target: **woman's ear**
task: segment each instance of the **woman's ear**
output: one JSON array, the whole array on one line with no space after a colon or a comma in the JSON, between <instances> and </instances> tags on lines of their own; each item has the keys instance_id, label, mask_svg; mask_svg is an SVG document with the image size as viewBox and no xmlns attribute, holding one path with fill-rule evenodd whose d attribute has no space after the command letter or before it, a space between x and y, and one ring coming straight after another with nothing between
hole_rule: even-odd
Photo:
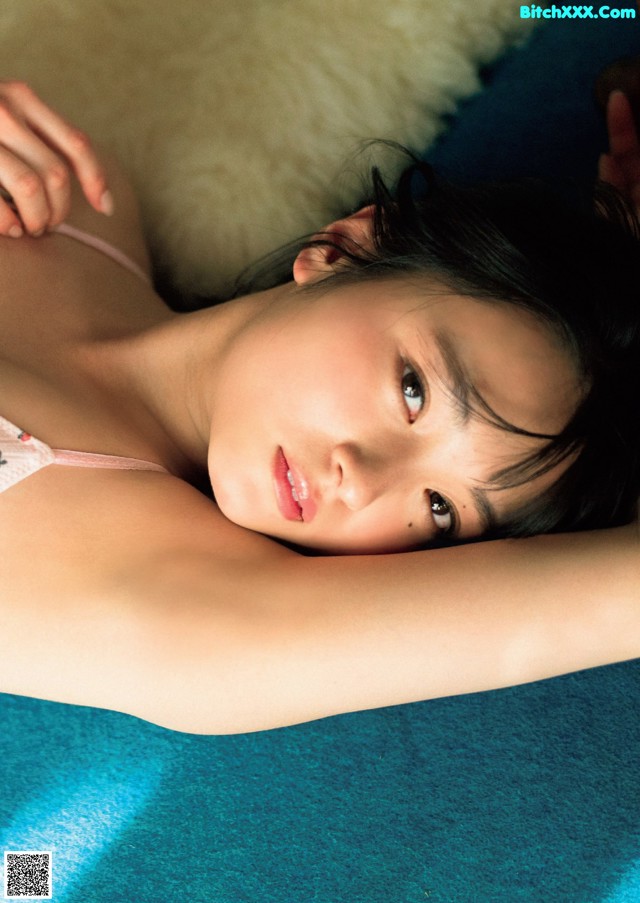
<instances>
[{"instance_id":1,"label":"woman's ear","mask_svg":"<svg viewBox=\"0 0 640 903\"><path fill-rule=\"evenodd\" d=\"M293 266L293 279L300 286L321 280L334 271L341 261L348 264L348 258L339 249L344 246L348 249L351 244L365 251L373 250L373 231L374 205L369 205L348 217L333 223L321 232L314 235L313 240L328 240L336 245L320 245L304 248L298 255Z\"/></svg>"}]
</instances>

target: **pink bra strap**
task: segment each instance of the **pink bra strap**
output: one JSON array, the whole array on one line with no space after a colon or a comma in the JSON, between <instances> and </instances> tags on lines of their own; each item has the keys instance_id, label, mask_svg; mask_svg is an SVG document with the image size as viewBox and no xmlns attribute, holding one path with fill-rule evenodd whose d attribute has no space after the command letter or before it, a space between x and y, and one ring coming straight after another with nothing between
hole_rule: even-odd
<instances>
[{"instance_id":1,"label":"pink bra strap","mask_svg":"<svg viewBox=\"0 0 640 903\"><path fill-rule=\"evenodd\" d=\"M53 230L58 233L75 239L103 253L149 284L151 284L151 280L149 276L143 269L120 250L104 240L96 236L79 229L66 223L62 223Z\"/></svg>"},{"instance_id":2,"label":"pink bra strap","mask_svg":"<svg viewBox=\"0 0 640 903\"><path fill-rule=\"evenodd\" d=\"M52 463L71 466L128 470L140 470L170 473L167 469L160 465L152 462L131 458L99 454L74 451L63 449L52 449L54 459Z\"/></svg>"}]
</instances>

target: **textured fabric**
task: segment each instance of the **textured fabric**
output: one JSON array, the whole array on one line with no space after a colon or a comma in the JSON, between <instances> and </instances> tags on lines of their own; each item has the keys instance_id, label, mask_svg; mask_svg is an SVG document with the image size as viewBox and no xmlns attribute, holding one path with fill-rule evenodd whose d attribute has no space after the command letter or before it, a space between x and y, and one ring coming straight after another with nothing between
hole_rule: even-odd
<instances>
[{"instance_id":1,"label":"textured fabric","mask_svg":"<svg viewBox=\"0 0 640 903\"><path fill-rule=\"evenodd\" d=\"M525 48L509 55L495 67L484 74L485 90L466 103L439 142L429 151L428 158L439 173L456 180L538 178L567 180L589 190L595 178L598 155L608 147L604 120L594 101L594 84L598 72L616 58L640 54L640 12L635 20L597 19L550 21L536 31ZM622 0L611 7L634 8L632 0Z\"/></svg>"},{"instance_id":2,"label":"textured fabric","mask_svg":"<svg viewBox=\"0 0 640 903\"><path fill-rule=\"evenodd\" d=\"M420 150L442 129L443 116L480 88L478 71L535 28L535 22L520 18L517 0L327 0L320 5L309 0L179 0L57 0L46 4L47 16L43 23L43 0L1 0L0 5L0 71L28 81L48 101L119 158L136 188L156 268L185 293L229 298L239 273L267 253L329 223L360 201L368 154L352 163L365 138L390 138ZM397 171L401 158L385 167Z\"/></svg>"},{"instance_id":3,"label":"textured fabric","mask_svg":"<svg viewBox=\"0 0 640 903\"><path fill-rule=\"evenodd\" d=\"M257 734L212 737L172 733L126 715L11 696L0 697L0 850L53 850L54 903L338 903L637 903L640 898L640 661L505 690L360 713Z\"/></svg>"},{"instance_id":4,"label":"textured fabric","mask_svg":"<svg viewBox=\"0 0 640 903\"><path fill-rule=\"evenodd\" d=\"M54 462L54 454L52 449L0 416L0 492L4 491L16 483Z\"/></svg>"},{"instance_id":5,"label":"textured fabric","mask_svg":"<svg viewBox=\"0 0 640 903\"><path fill-rule=\"evenodd\" d=\"M131 458L74 451L63 449L54 449L27 433L4 418L0 417L0 492L4 491L27 477L52 464L58 464L91 468L100 468L155 471L169 473L164 467L155 463Z\"/></svg>"}]
</instances>

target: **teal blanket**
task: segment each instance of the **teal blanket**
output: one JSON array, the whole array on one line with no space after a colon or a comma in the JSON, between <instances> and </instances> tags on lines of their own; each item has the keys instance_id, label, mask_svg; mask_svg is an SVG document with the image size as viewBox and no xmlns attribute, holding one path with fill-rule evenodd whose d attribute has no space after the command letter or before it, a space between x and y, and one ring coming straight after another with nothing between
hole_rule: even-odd
<instances>
[{"instance_id":1,"label":"teal blanket","mask_svg":"<svg viewBox=\"0 0 640 903\"><path fill-rule=\"evenodd\" d=\"M155 903L159 900L199 903L330 903L533 903L636 903L640 898L640 661L510 689L343 716L259 734L213 737L176 734L120 714L3 696L0 745L0 849L52 850L55 903Z\"/></svg>"}]
</instances>

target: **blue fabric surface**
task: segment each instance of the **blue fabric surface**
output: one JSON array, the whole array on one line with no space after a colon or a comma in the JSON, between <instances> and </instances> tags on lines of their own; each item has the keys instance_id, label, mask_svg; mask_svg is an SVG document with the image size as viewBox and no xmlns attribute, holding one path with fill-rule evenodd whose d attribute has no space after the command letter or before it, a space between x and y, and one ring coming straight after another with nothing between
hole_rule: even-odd
<instances>
[{"instance_id":1,"label":"blue fabric surface","mask_svg":"<svg viewBox=\"0 0 640 903\"><path fill-rule=\"evenodd\" d=\"M173 733L119 714L7 696L0 697L0 849L53 849L55 903L104 903L188 900L192 903L425 903L513 903L547 900L557 903L636 903L640 898L640 661L585 672L519 688L349 715L265 733L230 737L201 737ZM551 22L525 49L510 56L489 76L490 90L469 104L430 158L449 172L488 176L552 171L590 181L603 133L589 96L595 72L609 59L640 49L637 26L627 22Z\"/></svg>"},{"instance_id":2,"label":"blue fabric surface","mask_svg":"<svg viewBox=\"0 0 640 903\"><path fill-rule=\"evenodd\" d=\"M598 72L613 60L623 56L640 54L640 17L635 20L562 20L545 23L533 36L525 48L509 55L485 76L486 91L463 105L444 137L428 154L428 160L445 176L465 180L512 178L527 176L567 178L588 186L593 182L598 154L606 148L606 131L593 99L594 80ZM611 3L611 7L628 7L631 3Z\"/></svg>"},{"instance_id":3,"label":"blue fabric surface","mask_svg":"<svg viewBox=\"0 0 640 903\"><path fill-rule=\"evenodd\" d=\"M189 900L193 903L285 903L381 903L551 900L558 903L632 903L640 899L640 807L638 803L640 662L599 669L518 688L349 715L264 733L222 737L176 734L123 715L6 696L2 698L3 733L0 742L0 840L2 849L53 849L56 902Z\"/></svg>"}]
</instances>

